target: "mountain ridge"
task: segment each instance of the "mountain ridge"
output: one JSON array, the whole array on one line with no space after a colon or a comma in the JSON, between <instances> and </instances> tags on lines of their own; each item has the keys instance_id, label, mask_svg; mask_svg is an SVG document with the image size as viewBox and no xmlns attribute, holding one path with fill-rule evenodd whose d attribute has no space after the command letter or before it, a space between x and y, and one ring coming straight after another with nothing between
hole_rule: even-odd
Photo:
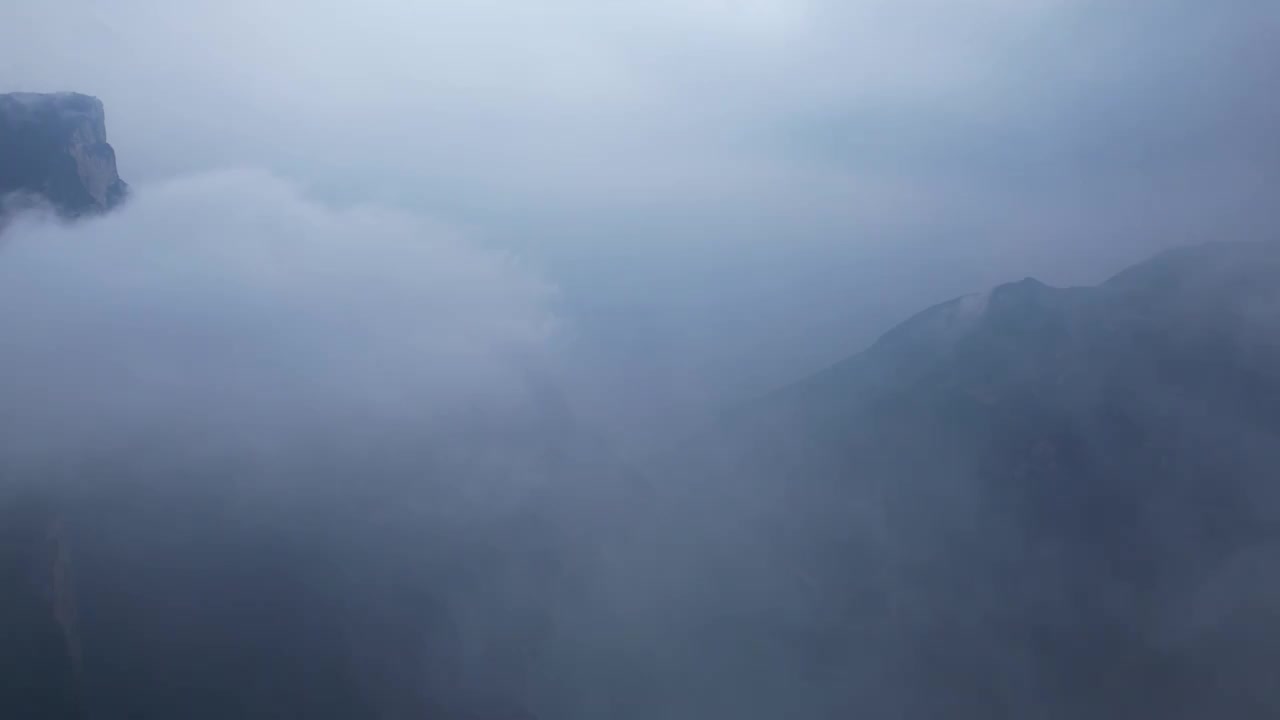
<instances>
[{"instance_id":1,"label":"mountain ridge","mask_svg":"<svg viewBox=\"0 0 1280 720\"><path fill-rule=\"evenodd\" d=\"M1029 279L936 305L898 325L866 351L769 395L660 466L671 491L657 502L654 535L676 535L680 525L661 518L701 507L707 522L665 542L704 548L721 563L708 579L706 557L687 560L685 582L737 588L732 596L712 592L705 622L743 606L742 597L773 598L774 610L725 632L703 663L752 652L751 645L793 649L785 664L752 654L772 675L803 686L807 673L845 673L850 689L829 688L817 716L837 716L863 706L892 717L1133 717L1270 716L1280 711L1280 698L1254 671L1233 677L1206 666L1207 659L1245 670L1278 661L1240 633L1280 640L1280 625L1257 615L1275 593L1267 582L1248 584L1238 565L1280 572L1280 555L1256 550L1280 544L1280 492L1271 479L1280 451L1280 243L1237 242L1175 248L1088 288L1053 288ZM1207 603L1252 609L1253 624L1202 608ZM874 664L862 649L869 643L884 655ZM717 517L716 509L731 507L737 515Z\"/></svg>"}]
</instances>

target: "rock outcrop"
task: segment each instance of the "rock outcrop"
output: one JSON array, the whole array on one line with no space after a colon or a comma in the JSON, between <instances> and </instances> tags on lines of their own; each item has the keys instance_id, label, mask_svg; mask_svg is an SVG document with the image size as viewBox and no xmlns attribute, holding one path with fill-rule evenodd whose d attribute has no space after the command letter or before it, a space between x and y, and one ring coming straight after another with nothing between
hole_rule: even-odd
<instances>
[{"instance_id":1,"label":"rock outcrop","mask_svg":"<svg viewBox=\"0 0 1280 720\"><path fill-rule=\"evenodd\" d=\"M16 196L19 200L42 199L51 203L64 216L72 217L104 211L116 206L126 197L128 186L118 177L114 149L107 143L103 103L95 97L76 93L0 93L0 196Z\"/></svg>"}]
</instances>

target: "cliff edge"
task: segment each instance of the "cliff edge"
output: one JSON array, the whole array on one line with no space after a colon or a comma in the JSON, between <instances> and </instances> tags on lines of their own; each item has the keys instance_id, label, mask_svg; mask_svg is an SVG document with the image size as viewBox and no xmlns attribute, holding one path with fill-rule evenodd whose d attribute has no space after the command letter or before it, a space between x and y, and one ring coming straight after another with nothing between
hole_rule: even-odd
<instances>
[{"instance_id":1,"label":"cliff edge","mask_svg":"<svg viewBox=\"0 0 1280 720\"><path fill-rule=\"evenodd\" d=\"M114 149L107 143L104 106L97 98L77 93L18 93L0 94L0 195L44 199L65 216L73 217L110 210L126 197L129 186L118 176Z\"/></svg>"}]
</instances>

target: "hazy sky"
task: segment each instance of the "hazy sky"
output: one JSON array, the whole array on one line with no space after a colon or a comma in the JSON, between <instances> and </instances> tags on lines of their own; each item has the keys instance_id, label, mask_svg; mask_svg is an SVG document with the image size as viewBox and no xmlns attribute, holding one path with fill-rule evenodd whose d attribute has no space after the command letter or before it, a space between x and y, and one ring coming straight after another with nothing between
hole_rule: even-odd
<instances>
[{"instance_id":1,"label":"hazy sky","mask_svg":"<svg viewBox=\"0 0 1280 720\"><path fill-rule=\"evenodd\" d=\"M44 0L6 3L0 9L0 89L80 90L102 97L124 177L138 186L198 171L254 166L289 179L322 203L380 203L432 218L479 242L511 249L561 289L563 319L623 385L654 382L691 404L727 402L803 374L866 345L877 333L934 301L1031 274L1052 283L1094 282L1161 247L1203 239L1255 237L1275 232L1272 196L1280 166L1280 105L1271 89L1280 4L1266 0L1217 3L1200 0L723 0L427 2L417 0L143 1Z\"/></svg>"}]
</instances>

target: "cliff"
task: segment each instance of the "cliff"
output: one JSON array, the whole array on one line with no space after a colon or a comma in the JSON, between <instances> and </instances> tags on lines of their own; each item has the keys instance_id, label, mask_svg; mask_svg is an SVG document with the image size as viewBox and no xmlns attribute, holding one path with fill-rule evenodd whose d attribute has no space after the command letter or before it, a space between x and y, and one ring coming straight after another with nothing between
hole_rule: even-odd
<instances>
[{"instance_id":1,"label":"cliff","mask_svg":"<svg viewBox=\"0 0 1280 720\"><path fill-rule=\"evenodd\" d=\"M46 498L28 495L0 501L0 713L5 717L23 717L73 720L82 716L79 685L80 656L68 539L64 519Z\"/></svg>"},{"instance_id":2,"label":"cliff","mask_svg":"<svg viewBox=\"0 0 1280 720\"><path fill-rule=\"evenodd\" d=\"M46 491L5 486L0 484L0 717L71 719L83 717L80 678L81 657L69 535L63 509ZM109 210L124 199L128 187L117 174L114 150L106 141L104 105L97 98L73 93L0 93L0 198L3 208L48 202L64 217L72 218Z\"/></svg>"},{"instance_id":3,"label":"cliff","mask_svg":"<svg viewBox=\"0 0 1280 720\"><path fill-rule=\"evenodd\" d=\"M104 106L97 98L77 93L0 93L0 195L47 199L62 215L73 217L107 210L119 204L127 194L127 185L118 176L114 149L107 143Z\"/></svg>"}]
</instances>

